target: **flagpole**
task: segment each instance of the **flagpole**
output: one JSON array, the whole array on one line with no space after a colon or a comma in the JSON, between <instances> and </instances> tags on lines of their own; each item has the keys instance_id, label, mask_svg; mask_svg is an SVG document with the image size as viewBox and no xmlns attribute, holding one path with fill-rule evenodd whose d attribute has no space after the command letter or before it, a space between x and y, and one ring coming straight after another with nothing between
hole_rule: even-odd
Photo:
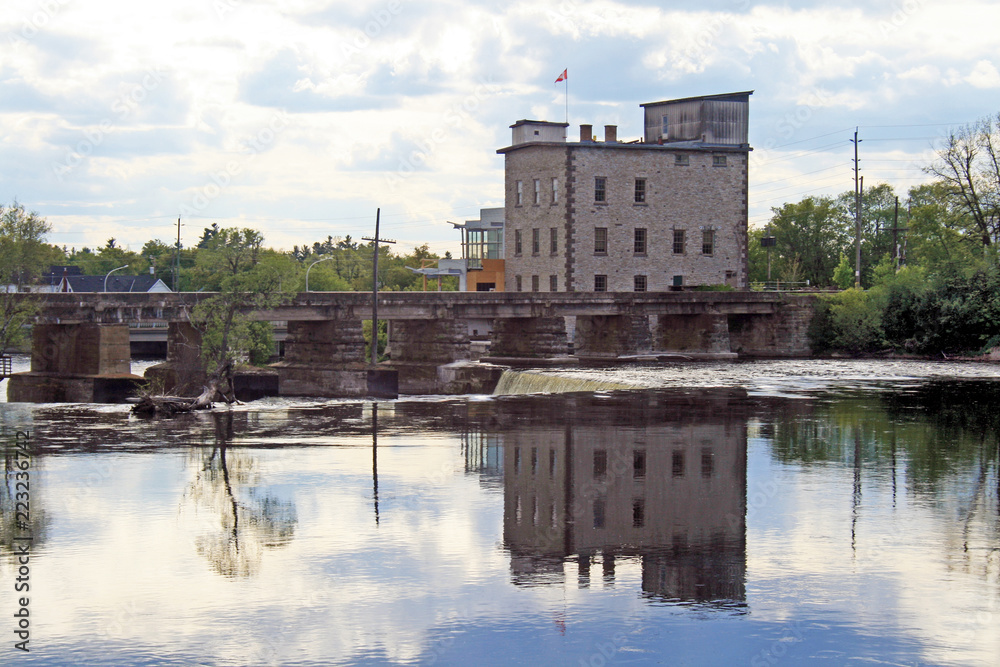
<instances>
[{"instance_id":1,"label":"flagpole","mask_svg":"<svg viewBox=\"0 0 1000 667\"><path fill-rule=\"evenodd\" d=\"M565 121L568 126L568 76L564 79L565 89L565 105L566 109L565 112L566 116Z\"/></svg>"}]
</instances>

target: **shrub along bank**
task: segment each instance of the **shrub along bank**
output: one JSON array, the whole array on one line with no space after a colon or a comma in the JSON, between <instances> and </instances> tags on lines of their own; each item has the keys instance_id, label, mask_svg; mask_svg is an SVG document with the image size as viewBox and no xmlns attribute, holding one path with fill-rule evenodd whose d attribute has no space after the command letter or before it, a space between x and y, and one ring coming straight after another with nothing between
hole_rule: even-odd
<instances>
[{"instance_id":1,"label":"shrub along bank","mask_svg":"<svg viewBox=\"0 0 1000 667\"><path fill-rule=\"evenodd\" d=\"M834 294L820 296L810 331L812 348L818 354L838 352L859 355L891 351L928 356L983 353L1000 344L1000 270L994 262L983 262L972 267L951 267L933 276L921 267L903 267L897 273L887 258L877 267L875 285L869 290L850 289Z\"/></svg>"}]
</instances>

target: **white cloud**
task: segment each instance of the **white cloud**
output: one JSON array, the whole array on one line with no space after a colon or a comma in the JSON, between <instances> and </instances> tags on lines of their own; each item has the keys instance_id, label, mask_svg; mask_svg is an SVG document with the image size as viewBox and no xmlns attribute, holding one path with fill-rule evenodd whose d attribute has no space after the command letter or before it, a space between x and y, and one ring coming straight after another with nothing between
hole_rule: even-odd
<instances>
[{"instance_id":1,"label":"white cloud","mask_svg":"<svg viewBox=\"0 0 1000 667\"><path fill-rule=\"evenodd\" d=\"M977 88L1000 88L1000 73L992 62L985 60L981 60L975 66L969 76L965 78L966 81Z\"/></svg>"},{"instance_id":2,"label":"white cloud","mask_svg":"<svg viewBox=\"0 0 1000 667\"><path fill-rule=\"evenodd\" d=\"M44 24L30 24L39 5L31 0L15 0L0 7L0 32L21 36L0 65L0 159L5 179L0 201L15 197L41 212L72 245L99 245L118 218L121 241L141 246L152 230L126 221L175 215L218 171L243 154L276 112L287 111L289 124L201 213L217 222L258 220L270 243L289 247L321 224L315 219L364 219L375 205L411 225L397 235L458 252L458 240L444 220L475 217L478 206L502 203L503 161L494 151L509 140L507 125L528 115L561 120L565 112L555 75L569 68L570 122L619 122L622 135L641 132L640 102L752 88L751 132L768 137L788 114L809 106L813 116L793 133L796 141L861 122L965 122L1000 107L1000 76L992 58L996 46L988 31L969 31L965 15L985 25L1000 22L1000 8L984 0L945 7L917 1L896 17L897 8L753 5L714 3L694 12L620 0L545 0L504 5L440 0L425 2L374 0L348 4L303 0L209 3L185 0L139 8L124 0L63 1ZM60 180L52 167L81 146L107 118L114 123L105 140ZM392 191L385 183L427 141L424 163ZM162 82L140 99L128 101L151 67L165 73ZM463 108L485 80L497 88L469 110ZM952 91L975 88L978 99L957 99ZM123 118L111 109L125 99L129 113ZM95 209L108 217L81 225ZM880 32L879 21L889 21L892 31Z\"/></svg>"}]
</instances>

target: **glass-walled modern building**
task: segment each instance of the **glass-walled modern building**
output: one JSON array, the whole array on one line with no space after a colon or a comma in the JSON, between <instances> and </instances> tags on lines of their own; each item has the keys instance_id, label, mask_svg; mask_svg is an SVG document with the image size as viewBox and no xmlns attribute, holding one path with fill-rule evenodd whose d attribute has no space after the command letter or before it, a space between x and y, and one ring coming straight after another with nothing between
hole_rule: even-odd
<instances>
[{"instance_id":1,"label":"glass-walled modern building","mask_svg":"<svg viewBox=\"0 0 1000 667\"><path fill-rule=\"evenodd\" d=\"M462 232L462 250L467 272L466 291L504 291L504 208L500 208L481 209L480 219L467 221L461 224L451 223Z\"/></svg>"}]
</instances>

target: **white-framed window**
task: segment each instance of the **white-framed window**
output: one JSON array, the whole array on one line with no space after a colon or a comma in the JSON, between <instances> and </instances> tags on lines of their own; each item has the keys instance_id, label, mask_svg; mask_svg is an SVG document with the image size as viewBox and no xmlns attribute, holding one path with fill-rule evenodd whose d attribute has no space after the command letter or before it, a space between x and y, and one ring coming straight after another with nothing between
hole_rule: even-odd
<instances>
[{"instance_id":1,"label":"white-framed window","mask_svg":"<svg viewBox=\"0 0 1000 667\"><path fill-rule=\"evenodd\" d=\"M534 192L533 196L534 198L533 202L536 206L540 204L541 194L541 183L540 179L533 179Z\"/></svg>"},{"instance_id":2,"label":"white-framed window","mask_svg":"<svg viewBox=\"0 0 1000 667\"><path fill-rule=\"evenodd\" d=\"M558 194L559 190L558 183L558 179L554 177L551 180L552 200L552 204L557 204L559 199Z\"/></svg>"},{"instance_id":3,"label":"white-framed window","mask_svg":"<svg viewBox=\"0 0 1000 667\"><path fill-rule=\"evenodd\" d=\"M646 178L636 178L634 188L634 203L646 203Z\"/></svg>"},{"instance_id":4,"label":"white-framed window","mask_svg":"<svg viewBox=\"0 0 1000 667\"><path fill-rule=\"evenodd\" d=\"M595 177L594 198L594 202L607 202L606 177Z\"/></svg>"},{"instance_id":5,"label":"white-framed window","mask_svg":"<svg viewBox=\"0 0 1000 667\"><path fill-rule=\"evenodd\" d=\"M523 182L519 180L516 181L515 204L517 206L521 206L523 202Z\"/></svg>"}]
</instances>

